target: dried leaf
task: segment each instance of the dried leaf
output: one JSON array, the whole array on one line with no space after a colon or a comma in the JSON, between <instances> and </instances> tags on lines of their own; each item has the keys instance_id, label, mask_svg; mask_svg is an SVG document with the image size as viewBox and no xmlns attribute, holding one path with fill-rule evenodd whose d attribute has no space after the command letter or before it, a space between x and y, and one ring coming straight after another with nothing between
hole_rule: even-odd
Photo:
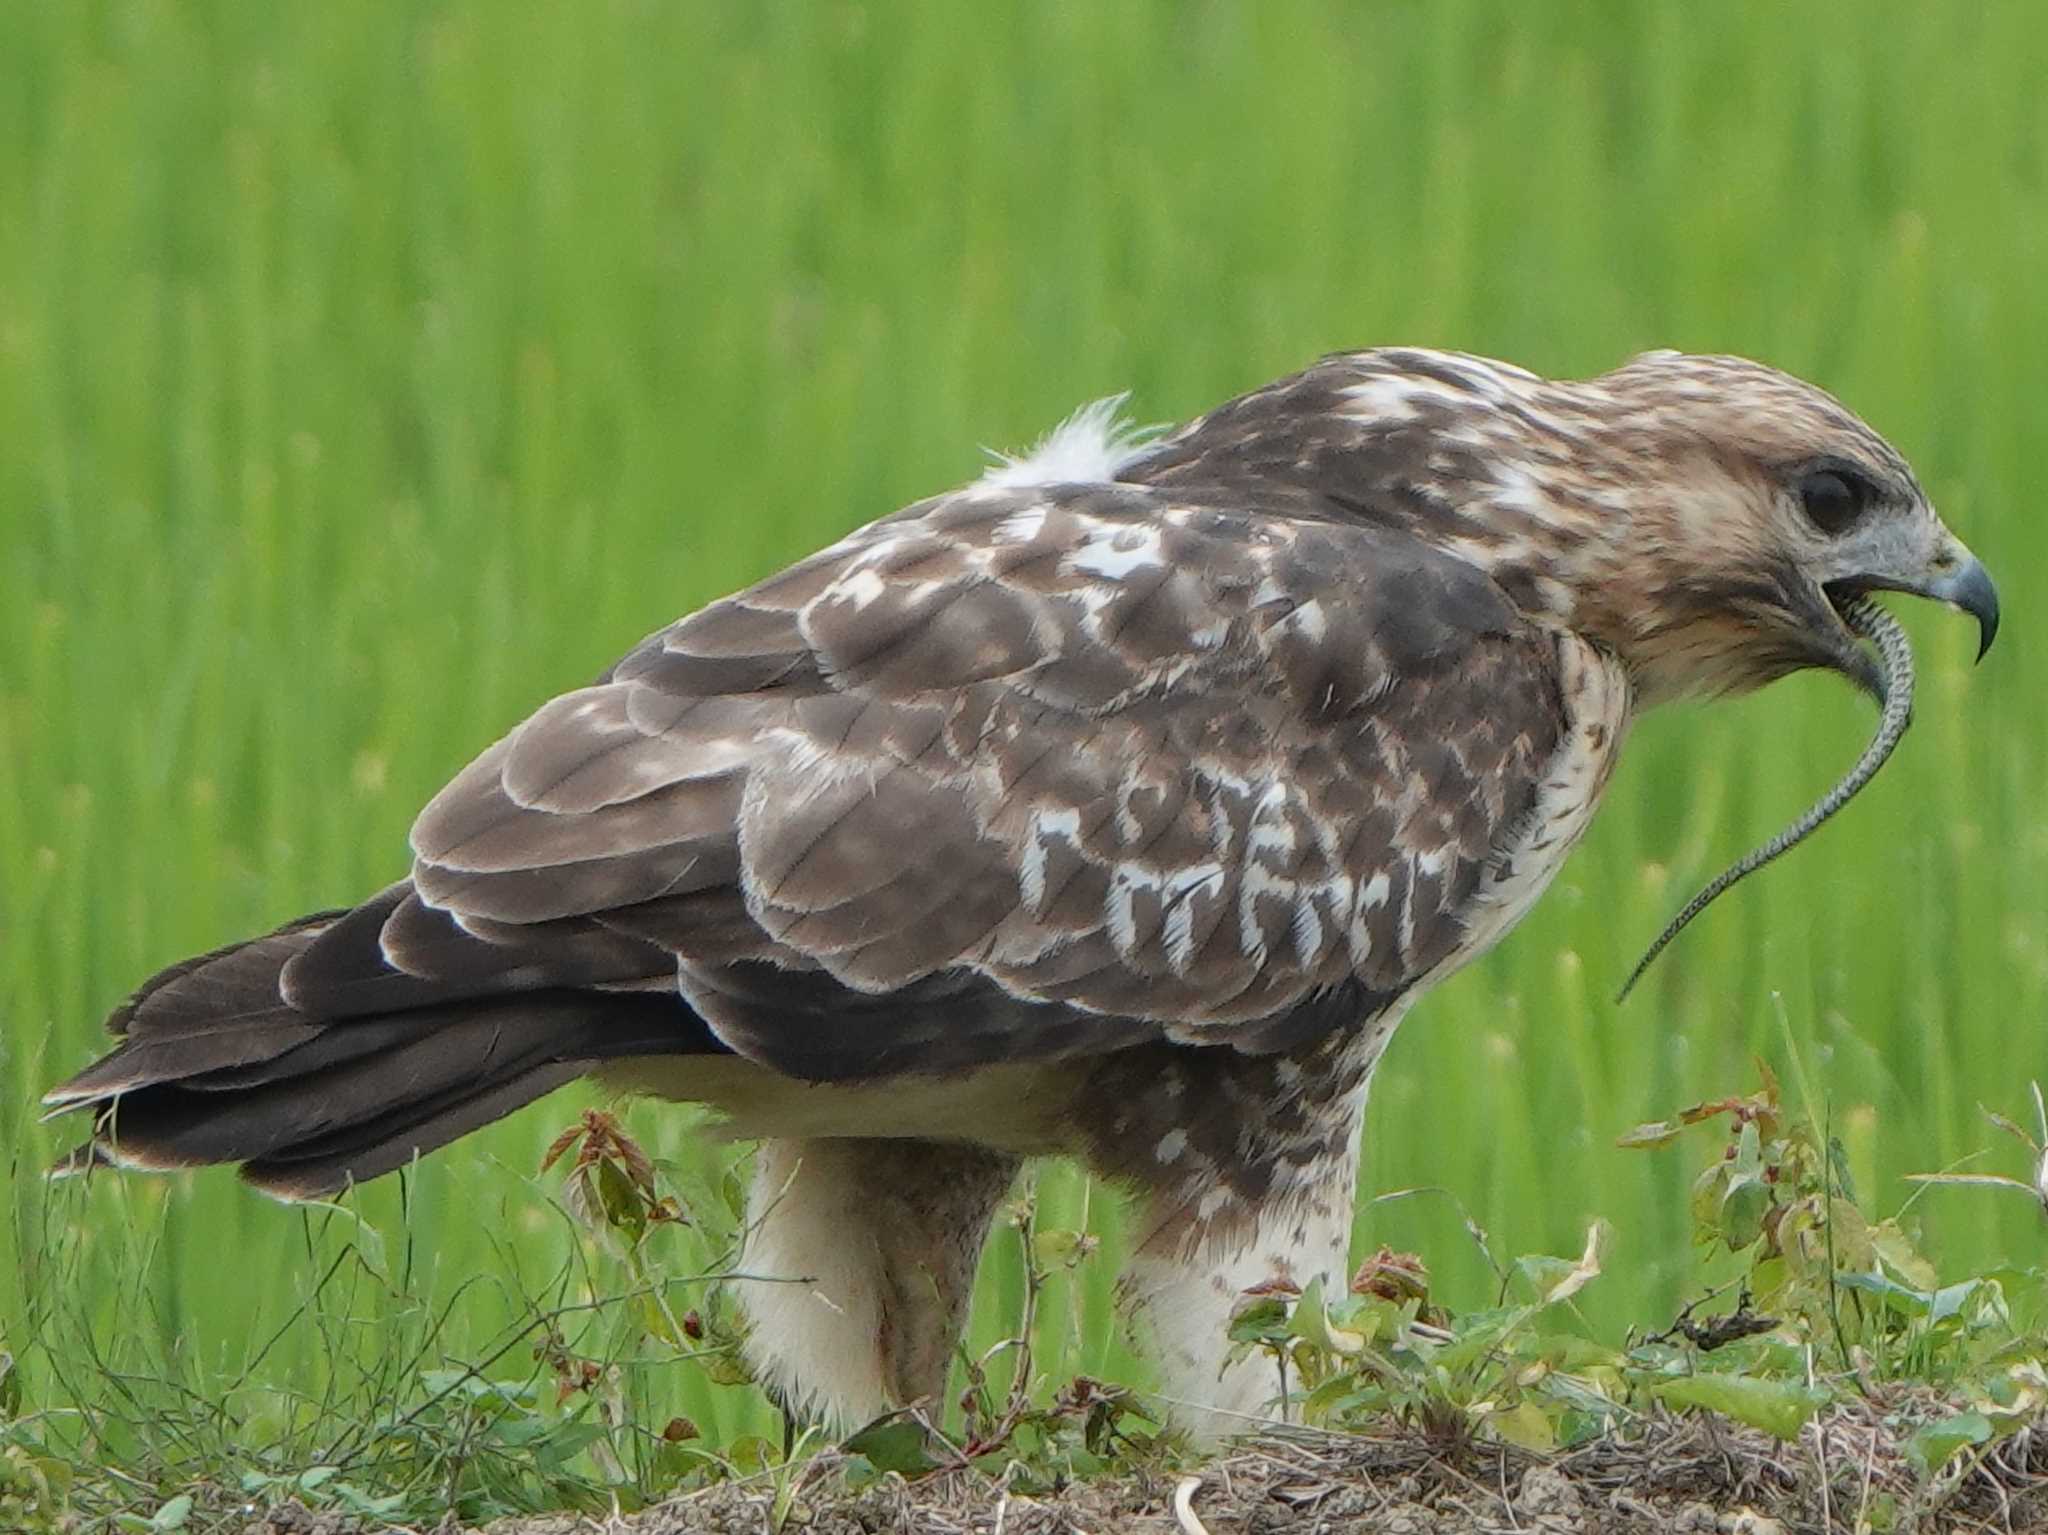
<instances>
[{"instance_id":1,"label":"dried leaf","mask_svg":"<svg viewBox=\"0 0 2048 1535\"><path fill-rule=\"evenodd\" d=\"M1584 1248L1577 1262L1545 1255L1527 1255L1517 1261L1516 1268L1531 1285L1537 1308L1568 1300L1601 1274L1601 1258L1612 1234L1612 1228L1603 1220L1596 1220L1589 1226Z\"/></svg>"},{"instance_id":2,"label":"dried leaf","mask_svg":"<svg viewBox=\"0 0 2048 1535\"><path fill-rule=\"evenodd\" d=\"M1954 1173L1906 1174L1906 1180L1926 1184L2009 1188L2025 1195L2042 1207L2044 1213L2048 1213L2048 1161L2043 1162L2040 1184L2031 1184L2022 1180L1997 1174Z\"/></svg>"},{"instance_id":3,"label":"dried leaf","mask_svg":"<svg viewBox=\"0 0 2048 1535\"><path fill-rule=\"evenodd\" d=\"M1247 1287L1239 1293L1246 1297L1279 1297L1291 1299L1298 1297L1303 1293L1300 1286L1290 1279L1282 1276L1274 1276Z\"/></svg>"},{"instance_id":4,"label":"dried leaf","mask_svg":"<svg viewBox=\"0 0 2048 1535\"><path fill-rule=\"evenodd\" d=\"M1428 1269L1418 1254L1395 1251L1383 1244L1375 1254L1365 1260L1351 1277L1349 1288L1353 1294L1372 1295L1396 1302L1412 1299L1426 1300L1429 1292Z\"/></svg>"},{"instance_id":5,"label":"dried leaf","mask_svg":"<svg viewBox=\"0 0 2048 1535\"><path fill-rule=\"evenodd\" d=\"M1782 1100L1780 1082L1774 1070L1761 1055L1752 1058L1762 1084L1759 1096L1767 1107L1774 1111Z\"/></svg>"},{"instance_id":6,"label":"dried leaf","mask_svg":"<svg viewBox=\"0 0 2048 1535\"><path fill-rule=\"evenodd\" d=\"M1662 1146L1670 1143L1680 1135L1684 1127L1682 1123L1668 1120L1648 1122L1639 1125L1617 1138L1616 1145L1621 1148L1634 1149Z\"/></svg>"},{"instance_id":7,"label":"dried leaf","mask_svg":"<svg viewBox=\"0 0 2048 1535\"><path fill-rule=\"evenodd\" d=\"M1540 1294L1542 1304L1553 1304L1569 1298L1601 1274L1601 1256L1611 1234L1611 1227L1603 1220L1596 1220L1589 1227L1581 1258Z\"/></svg>"},{"instance_id":8,"label":"dried leaf","mask_svg":"<svg viewBox=\"0 0 2048 1535\"><path fill-rule=\"evenodd\" d=\"M1680 1111L1679 1120L1686 1125L1696 1124L1725 1113L1741 1115L1747 1111L1748 1101L1736 1096L1694 1104Z\"/></svg>"},{"instance_id":9,"label":"dried leaf","mask_svg":"<svg viewBox=\"0 0 2048 1535\"><path fill-rule=\"evenodd\" d=\"M2026 1145L2029 1150L2038 1154L2042 1149L2030 1134L2012 1120L1986 1106L1980 1104L1980 1110L1993 1125Z\"/></svg>"},{"instance_id":10,"label":"dried leaf","mask_svg":"<svg viewBox=\"0 0 2048 1535\"><path fill-rule=\"evenodd\" d=\"M540 1165L539 1171L544 1174L583 1136L585 1127L580 1121L563 1131L551 1142Z\"/></svg>"}]
</instances>

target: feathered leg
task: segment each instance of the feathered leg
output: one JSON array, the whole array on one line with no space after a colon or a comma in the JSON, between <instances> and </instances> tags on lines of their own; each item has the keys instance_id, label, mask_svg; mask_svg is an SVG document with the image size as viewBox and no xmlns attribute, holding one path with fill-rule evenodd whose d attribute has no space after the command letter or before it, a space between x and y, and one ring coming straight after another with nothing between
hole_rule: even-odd
<instances>
[{"instance_id":1,"label":"feathered leg","mask_svg":"<svg viewBox=\"0 0 2048 1535\"><path fill-rule=\"evenodd\" d=\"M1229 1320L1255 1287L1278 1280L1303 1288L1320 1278L1326 1297L1344 1294L1353 1210L1356 1155L1345 1155L1299 1170L1300 1181L1289 1192L1192 1221L1179 1219L1185 1207L1183 1193L1159 1191L1146 1203L1147 1235L1127 1263L1120 1289L1135 1332L1160 1371L1160 1394L1170 1418L1206 1445L1275 1417L1282 1383L1272 1358L1261 1351L1227 1365Z\"/></svg>"},{"instance_id":2,"label":"feathered leg","mask_svg":"<svg viewBox=\"0 0 2048 1535\"><path fill-rule=\"evenodd\" d=\"M1084 1118L1097 1132L1091 1159L1099 1171L1137 1187L1144 1196L1134 1249L1120 1291L1138 1337L1159 1364L1162 1397L1172 1419L1203 1442L1213 1442L1269 1418L1282 1385L1272 1360L1259 1354L1227 1365L1229 1321L1253 1289L1276 1280L1303 1289L1319 1278L1329 1298L1344 1292L1365 1101L1372 1071L1402 1011L1396 1006L1357 1030L1292 1051L1250 1058L1227 1051L1134 1052L1099 1069L1082 1096Z\"/></svg>"},{"instance_id":3,"label":"feathered leg","mask_svg":"<svg viewBox=\"0 0 2048 1535\"><path fill-rule=\"evenodd\" d=\"M1018 1157L960 1144L913 1140L788 1139L761 1143L749 1205L749 1227L734 1285L751 1323L747 1350L762 1381L789 1408L845 1430L904 1404L941 1397L965 1315L984 1238L995 1210L1015 1179Z\"/></svg>"}]
</instances>

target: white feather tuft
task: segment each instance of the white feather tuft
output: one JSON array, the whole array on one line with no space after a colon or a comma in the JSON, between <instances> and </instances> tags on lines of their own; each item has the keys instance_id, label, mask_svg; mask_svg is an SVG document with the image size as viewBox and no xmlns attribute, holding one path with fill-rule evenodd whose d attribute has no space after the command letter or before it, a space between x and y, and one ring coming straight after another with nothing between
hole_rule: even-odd
<instances>
[{"instance_id":1,"label":"white feather tuft","mask_svg":"<svg viewBox=\"0 0 2048 1535\"><path fill-rule=\"evenodd\" d=\"M1160 427L1134 425L1122 414L1129 397L1127 391L1082 406L1020 457L988 450L998 462L982 475L979 486L994 489L1017 489L1067 483L1109 482L1143 452Z\"/></svg>"}]
</instances>

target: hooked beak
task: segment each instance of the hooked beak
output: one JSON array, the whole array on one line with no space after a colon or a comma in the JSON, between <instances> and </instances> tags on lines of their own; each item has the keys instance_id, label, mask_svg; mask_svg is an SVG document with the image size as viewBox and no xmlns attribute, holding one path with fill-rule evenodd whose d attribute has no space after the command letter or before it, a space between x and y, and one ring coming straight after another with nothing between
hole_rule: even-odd
<instances>
[{"instance_id":1,"label":"hooked beak","mask_svg":"<svg viewBox=\"0 0 2048 1535\"><path fill-rule=\"evenodd\" d=\"M1982 563L1958 543L1952 543L1924 577L1908 578L1886 575L1871 576L1830 583L1833 588L1855 591L1892 590L1943 602L1974 617L1978 621L1980 642L1977 657L1980 662L1995 640L2000 622L2000 607L1996 587Z\"/></svg>"},{"instance_id":2,"label":"hooked beak","mask_svg":"<svg viewBox=\"0 0 2048 1535\"><path fill-rule=\"evenodd\" d=\"M1955 572L1926 588L1924 594L1946 602L1975 617L1979 625L1980 642L1977 658L1980 662L1995 640L1999 625L2000 609L1996 588L1984 566L1973 556L1965 556L1963 563Z\"/></svg>"}]
</instances>

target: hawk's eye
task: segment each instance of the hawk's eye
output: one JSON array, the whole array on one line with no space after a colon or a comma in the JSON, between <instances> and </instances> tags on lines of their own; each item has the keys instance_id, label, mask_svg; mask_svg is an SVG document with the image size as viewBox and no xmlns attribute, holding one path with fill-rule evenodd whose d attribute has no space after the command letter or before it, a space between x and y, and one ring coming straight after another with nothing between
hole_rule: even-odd
<instances>
[{"instance_id":1,"label":"hawk's eye","mask_svg":"<svg viewBox=\"0 0 2048 1535\"><path fill-rule=\"evenodd\" d=\"M1875 491L1869 482L1851 472L1834 469L1812 469L1800 476L1797 488L1805 514L1818 529L1831 536L1843 533L1859 518L1875 498Z\"/></svg>"}]
</instances>

